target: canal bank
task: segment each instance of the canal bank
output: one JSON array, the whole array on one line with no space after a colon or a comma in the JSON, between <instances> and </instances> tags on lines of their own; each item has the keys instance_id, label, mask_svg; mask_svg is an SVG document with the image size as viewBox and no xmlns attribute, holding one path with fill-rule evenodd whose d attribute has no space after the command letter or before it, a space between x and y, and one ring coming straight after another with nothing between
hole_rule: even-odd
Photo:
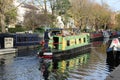
<instances>
[{"instance_id":1,"label":"canal bank","mask_svg":"<svg viewBox=\"0 0 120 80\"><path fill-rule=\"evenodd\" d=\"M119 66L115 68L115 70L110 73L106 78L106 80L120 80L120 64Z\"/></svg>"},{"instance_id":2,"label":"canal bank","mask_svg":"<svg viewBox=\"0 0 120 80\"><path fill-rule=\"evenodd\" d=\"M16 48L10 48L6 49L0 49L0 56L1 54L5 54L16 53L18 50Z\"/></svg>"}]
</instances>

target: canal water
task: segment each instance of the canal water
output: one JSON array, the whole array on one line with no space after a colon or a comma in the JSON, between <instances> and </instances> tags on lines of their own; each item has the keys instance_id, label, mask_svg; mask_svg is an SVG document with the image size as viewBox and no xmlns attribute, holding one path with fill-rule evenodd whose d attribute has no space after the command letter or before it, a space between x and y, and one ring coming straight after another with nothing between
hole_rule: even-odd
<instances>
[{"instance_id":1,"label":"canal water","mask_svg":"<svg viewBox=\"0 0 120 80\"><path fill-rule=\"evenodd\" d=\"M58 61L54 60L46 60L48 65L46 70L47 70L45 74L42 72L44 69L44 67L42 71L42 67L43 65L41 62L40 64L41 60L36 57L36 50L31 50L20 51L19 53L15 54L16 53L5 55L0 55L0 80L43 80L43 76L41 75L47 76L48 74L46 73L49 73L49 77L47 77L51 80L105 80L106 76L108 76L110 73L116 66L108 64L106 54L106 42L100 41L95 41L97 42L92 42L92 46L90 51L88 51L81 55L74 57L72 57L68 59L62 60L62 59Z\"/></svg>"}]
</instances>

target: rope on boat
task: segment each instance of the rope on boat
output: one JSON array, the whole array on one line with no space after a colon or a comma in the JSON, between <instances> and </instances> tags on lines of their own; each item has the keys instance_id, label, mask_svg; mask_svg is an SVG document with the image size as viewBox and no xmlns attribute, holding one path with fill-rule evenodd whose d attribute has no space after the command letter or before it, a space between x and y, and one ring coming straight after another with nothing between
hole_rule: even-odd
<instances>
[{"instance_id":1,"label":"rope on boat","mask_svg":"<svg viewBox=\"0 0 120 80\"><path fill-rule=\"evenodd\" d=\"M50 44L62 44L62 42L58 43L57 42L55 43L47 43ZM46 43L43 41L41 41L40 44L43 45Z\"/></svg>"}]
</instances>

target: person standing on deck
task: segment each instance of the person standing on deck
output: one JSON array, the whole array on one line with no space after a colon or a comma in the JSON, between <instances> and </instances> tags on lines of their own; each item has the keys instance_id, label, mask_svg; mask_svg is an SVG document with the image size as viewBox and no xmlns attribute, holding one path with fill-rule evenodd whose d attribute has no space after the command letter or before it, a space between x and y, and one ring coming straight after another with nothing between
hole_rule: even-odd
<instances>
[{"instance_id":1,"label":"person standing on deck","mask_svg":"<svg viewBox=\"0 0 120 80\"><path fill-rule=\"evenodd\" d=\"M61 16L57 16L56 23L57 21L56 26L56 27L60 28L64 28L64 24L62 20L62 17Z\"/></svg>"},{"instance_id":2,"label":"person standing on deck","mask_svg":"<svg viewBox=\"0 0 120 80\"><path fill-rule=\"evenodd\" d=\"M44 34L44 42L45 40L44 48L47 49L48 49L48 45L50 37L50 34L48 29L47 29Z\"/></svg>"}]
</instances>

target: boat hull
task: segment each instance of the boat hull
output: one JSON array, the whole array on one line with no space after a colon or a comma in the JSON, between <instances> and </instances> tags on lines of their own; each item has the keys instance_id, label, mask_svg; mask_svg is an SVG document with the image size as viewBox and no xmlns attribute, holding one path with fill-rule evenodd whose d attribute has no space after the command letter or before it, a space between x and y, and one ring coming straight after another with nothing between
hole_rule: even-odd
<instances>
[{"instance_id":1,"label":"boat hull","mask_svg":"<svg viewBox=\"0 0 120 80\"><path fill-rule=\"evenodd\" d=\"M93 41L91 42L96 41L98 41L101 40L99 41L103 40L103 36L104 37L102 33L100 32L98 33L91 33L90 36L90 41Z\"/></svg>"},{"instance_id":2,"label":"boat hull","mask_svg":"<svg viewBox=\"0 0 120 80\"><path fill-rule=\"evenodd\" d=\"M48 55L45 55L43 54L47 52L41 51L38 52L38 57L45 58L68 58L72 56L72 57L75 56L82 54L86 51L90 51L91 49L91 44L87 44L87 45L82 46L71 49L67 50L55 51L54 50L50 52L49 51L50 55L46 54Z\"/></svg>"}]
</instances>

